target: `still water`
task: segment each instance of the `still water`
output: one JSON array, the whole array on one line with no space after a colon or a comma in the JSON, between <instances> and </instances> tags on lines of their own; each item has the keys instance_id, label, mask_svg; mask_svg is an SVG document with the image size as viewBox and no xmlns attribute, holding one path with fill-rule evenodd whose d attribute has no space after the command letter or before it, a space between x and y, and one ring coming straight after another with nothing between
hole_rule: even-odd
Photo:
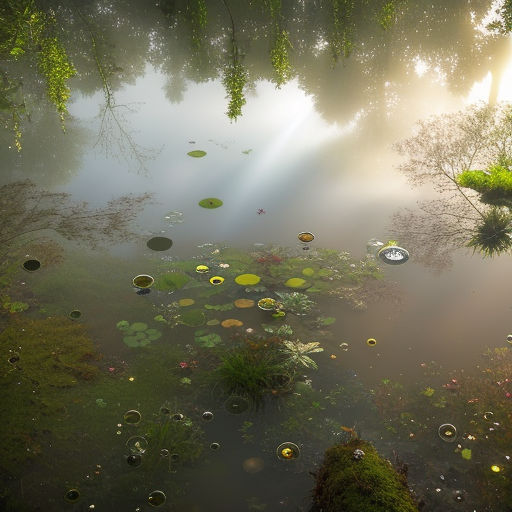
<instances>
[{"instance_id":1,"label":"still water","mask_svg":"<svg viewBox=\"0 0 512 512\"><path fill-rule=\"evenodd\" d=\"M501 3L477 2L427 3L375 2L375 12L355 2L268 2L99 2L48 2L38 12L54 13L54 30L75 68L63 126L49 101L34 59L2 60L5 129L1 140L2 306L1 321L2 381L2 505L7 510L63 510L312 511L316 475L327 447L359 435L395 464L408 465L408 484L425 511L506 511L512 507L510 413L512 370L507 338L510 331L510 253L505 251L491 258L455 242L443 261L425 257L433 247L395 225L395 215L408 209L419 214L419 201L442 200L439 219L454 199L430 182L415 183L398 168L407 159L395 145L415 134L420 120L511 101L512 41L506 32L484 28L496 19ZM239 64L246 74L241 111L229 117L226 75ZM408 248L411 258L402 265L387 265L367 245L371 238ZM22 84L19 151L11 122L14 102L6 84ZM283 30L289 39L283 65L272 68L271 59ZM173 240L170 249L155 252L146 243L156 235ZM443 440L437 431L442 424L455 425L456 439ZM279 446L287 442L296 444L298 458L285 459ZM156 282L149 288L133 286L136 275L151 275ZM251 366L262 364L268 373L249 382ZM210 209L197 204L204 198L219 198L223 205ZM42 262L39 270L28 272L21 267L29 258ZM265 297L279 304L268 312L256 306ZM298 353L298 340L324 350ZM342 4L345 18L337 19L332 6ZM300 242L300 232L314 233L314 241ZM220 285L209 282L214 275L225 279ZM247 357L238 368L232 360Z\"/></svg>"}]
</instances>

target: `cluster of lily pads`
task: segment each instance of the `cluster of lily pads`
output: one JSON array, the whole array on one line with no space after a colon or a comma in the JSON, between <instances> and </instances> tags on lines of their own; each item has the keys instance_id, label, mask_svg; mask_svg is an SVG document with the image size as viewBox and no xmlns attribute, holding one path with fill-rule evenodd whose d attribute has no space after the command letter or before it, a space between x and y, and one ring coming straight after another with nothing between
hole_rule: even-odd
<instances>
[{"instance_id":1,"label":"cluster of lily pads","mask_svg":"<svg viewBox=\"0 0 512 512\"><path fill-rule=\"evenodd\" d=\"M121 320L115 325L123 334L123 342L130 347L143 347L160 338L162 334L160 330L149 328L147 324L143 322L135 322L131 324L125 320Z\"/></svg>"}]
</instances>

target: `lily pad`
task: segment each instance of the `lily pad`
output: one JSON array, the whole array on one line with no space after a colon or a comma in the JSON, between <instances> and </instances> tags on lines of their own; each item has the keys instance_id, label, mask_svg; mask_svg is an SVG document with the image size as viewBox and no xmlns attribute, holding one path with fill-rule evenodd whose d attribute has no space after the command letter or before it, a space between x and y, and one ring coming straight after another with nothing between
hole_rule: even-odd
<instances>
[{"instance_id":1,"label":"lily pad","mask_svg":"<svg viewBox=\"0 0 512 512\"><path fill-rule=\"evenodd\" d=\"M128 330L130 329L130 325L128 321L124 320L120 320L116 325L117 328L124 331L124 330Z\"/></svg>"},{"instance_id":2,"label":"lily pad","mask_svg":"<svg viewBox=\"0 0 512 512\"><path fill-rule=\"evenodd\" d=\"M205 313L199 309L193 309L187 311L180 314L179 322L183 324L191 327L195 327L203 325L205 323L206 319Z\"/></svg>"},{"instance_id":3,"label":"lily pad","mask_svg":"<svg viewBox=\"0 0 512 512\"><path fill-rule=\"evenodd\" d=\"M209 209L214 209L219 207L223 205L223 201L217 198L207 198L203 199L198 203L201 207Z\"/></svg>"},{"instance_id":4,"label":"lily pad","mask_svg":"<svg viewBox=\"0 0 512 512\"><path fill-rule=\"evenodd\" d=\"M138 347L139 345L139 341L137 337L135 336L125 336L124 338L123 336L123 341L127 346L132 347Z\"/></svg>"},{"instance_id":5,"label":"lily pad","mask_svg":"<svg viewBox=\"0 0 512 512\"><path fill-rule=\"evenodd\" d=\"M199 344L200 346L205 347L213 347L218 344L222 342L221 338L218 334L214 333L207 333L209 332L204 330L200 330L195 332L195 342Z\"/></svg>"},{"instance_id":6,"label":"lily pad","mask_svg":"<svg viewBox=\"0 0 512 512\"><path fill-rule=\"evenodd\" d=\"M136 322L130 325L130 330L133 331L137 332L144 331L148 328L148 325L146 323L142 322Z\"/></svg>"},{"instance_id":7,"label":"lily pad","mask_svg":"<svg viewBox=\"0 0 512 512\"><path fill-rule=\"evenodd\" d=\"M206 325L211 326L217 325L221 323L220 322L218 319L212 319L208 321L207 320Z\"/></svg>"},{"instance_id":8,"label":"lily pad","mask_svg":"<svg viewBox=\"0 0 512 512\"><path fill-rule=\"evenodd\" d=\"M302 270L302 274L309 277L314 275L315 272L313 268L309 267L307 267Z\"/></svg>"},{"instance_id":9,"label":"lily pad","mask_svg":"<svg viewBox=\"0 0 512 512\"><path fill-rule=\"evenodd\" d=\"M195 150L188 152L187 155L196 158L201 158L205 156L206 156L207 153L205 151L201 150Z\"/></svg>"},{"instance_id":10,"label":"lily pad","mask_svg":"<svg viewBox=\"0 0 512 512\"><path fill-rule=\"evenodd\" d=\"M205 309L219 311L227 311L233 309L234 306L233 303L228 303L220 305L215 305L205 304Z\"/></svg>"},{"instance_id":11,"label":"lily pad","mask_svg":"<svg viewBox=\"0 0 512 512\"><path fill-rule=\"evenodd\" d=\"M235 277L235 282L240 285L244 286L248 286L255 285L259 283L261 279L258 275L254 274L246 273L248 274L242 274Z\"/></svg>"},{"instance_id":12,"label":"lily pad","mask_svg":"<svg viewBox=\"0 0 512 512\"><path fill-rule=\"evenodd\" d=\"M241 299L237 299L234 301L234 305L238 308L250 308L255 306L255 301L251 299L243 298L239 298Z\"/></svg>"},{"instance_id":13,"label":"lily pad","mask_svg":"<svg viewBox=\"0 0 512 512\"><path fill-rule=\"evenodd\" d=\"M195 300L190 298L183 298L178 301L179 306L184 307L186 307L194 304L195 302Z\"/></svg>"},{"instance_id":14,"label":"lily pad","mask_svg":"<svg viewBox=\"0 0 512 512\"><path fill-rule=\"evenodd\" d=\"M305 286L307 282L303 279L301 278L295 277L289 279L284 283L286 287L297 288L301 288Z\"/></svg>"},{"instance_id":15,"label":"lily pad","mask_svg":"<svg viewBox=\"0 0 512 512\"><path fill-rule=\"evenodd\" d=\"M160 276L155 280L154 287L159 290L169 291L173 291L181 288L187 284L191 279L188 275L180 272L170 272Z\"/></svg>"},{"instance_id":16,"label":"lily pad","mask_svg":"<svg viewBox=\"0 0 512 512\"><path fill-rule=\"evenodd\" d=\"M160 331L156 329L148 329L145 333L148 339L148 340L153 341L160 338L162 334L161 331Z\"/></svg>"},{"instance_id":17,"label":"lily pad","mask_svg":"<svg viewBox=\"0 0 512 512\"><path fill-rule=\"evenodd\" d=\"M234 327L238 327L243 325L243 322L237 319L226 319L221 322L221 326L227 328Z\"/></svg>"}]
</instances>

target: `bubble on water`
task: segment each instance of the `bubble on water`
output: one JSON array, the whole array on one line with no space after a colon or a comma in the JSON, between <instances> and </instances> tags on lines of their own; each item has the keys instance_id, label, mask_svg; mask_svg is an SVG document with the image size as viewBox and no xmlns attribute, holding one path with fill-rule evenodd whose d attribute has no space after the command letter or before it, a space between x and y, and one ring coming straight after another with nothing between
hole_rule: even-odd
<instances>
[{"instance_id":1,"label":"bubble on water","mask_svg":"<svg viewBox=\"0 0 512 512\"><path fill-rule=\"evenodd\" d=\"M441 425L438 430L439 435L442 440L448 442L454 442L457 436L457 432L455 426L451 424L446 423Z\"/></svg>"},{"instance_id":2,"label":"bubble on water","mask_svg":"<svg viewBox=\"0 0 512 512\"><path fill-rule=\"evenodd\" d=\"M220 443L216 442L212 442L210 445L210 449L215 450L221 449L220 448Z\"/></svg>"},{"instance_id":3,"label":"bubble on water","mask_svg":"<svg viewBox=\"0 0 512 512\"><path fill-rule=\"evenodd\" d=\"M148 444L147 440L141 436L131 436L126 442L126 446L130 451L132 453L137 454L141 454L145 452L147 448Z\"/></svg>"},{"instance_id":4,"label":"bubble on water","mask_svg":"<svg viewBox=\"0 0 512 512\"><path fill-rule=\"evenodd\" d=\"M339 345L342 350L344 351L348 351L349 347L349 344L345 342L344 342Z\"/></svg>"},{"instance_id":5,"label":"bubble on water","mask_svg":"<svg viewBox=\"0 0 512 512\"><path fill-rule=\"evenodd\" d=\"M208 411L204 411L202 415L202 419L205 421L210 421L212 420L214 416L212 412Z\"/></svg>"},{"instance_id":6,"label":"bubble on water","mask_svg":"<svg viewBox=\"0 0 512 512\"><path fill-rule=\"evenodd\" d=\"M137 467L141 465L142 459L141 455L139 454L131 454L127 456L126 460L128 464L129 465L133 467Z\"/></svg>"},{"instance_id":7,"label":"bubble on water","mask_svg":"<svg viewBox=\"0 0 512 512\"><path fill-rule=\"evenodd\" d=\"M146 245L150 249L156 251L165 251L169 249L173 244L172 240L166 237L162 237L158 236L159 237L154 237L147 241Z\"/></svg>"},{"instance_id":8,"label":"bubble on water","mask_svg":"<svg viewBox=\"0 0 512 512\"><path fill-rule=\"evenodd\" d=\"M73 310L69 313L69 317L72 319L76 319L80 318L82 314L81 311L77 310Z\"/></svg>"},{"instance_id":9,"label":"bubble on water","mask_svg":"<svg viewBox=\"0 0 512 512\"><path fill-rule=\"evenodd\" d=\"M66 492L64 497L67 502L71 503L75 503L79 500L80 496L80 493L78 489L70 489Z\"/></svg>"},{"instance_id":10,"label":"bubble on water","mask_svg":"<svg viewBox=\"0 0 512 512\"><path fill-rule=\"evenodd\" d=\"M508 334L506 338L507 342L510 344L512 344L512 334Z\"/></svg>"},{"instance_id":11,"label":"bubble on water","mask_svg":"<svg viewBox=\"0 0 512 512\"><path fill-rule=\"evenodd\" d=\"M125 423L133 425L137 425L141 420L141 414L139 411L135 410L130 410L126 412L125 413L123 417Z\"/></svg>"},{"instance_id":12,"label":"bubble on water","mask_svg":"<svg viewBox=\"0 0 512 512\"><path fill-rule=\"evenodd\" d=\"M161 449L160 452L160 456L166 458L169 456L169 450L167 449Z\"/></svg>"},{"instance_id":13,"label":"bubble on water","mask_svg":"<svg viewBox=\"0 0 512 512\"><path fill-rule=\"evenodd\" d=\"M229 412L233 414L240 414L244 412L248 409L249 405L248 401L244 398L240 396L233 395L226 400L225 405L225 409Z\"/></svg>"},{"instance_id":14,"label":"bubble on water","mask_svg":"<svg viewBox=\"0 0 512 512\"><path fill-rule=\"evenodd\" d=\"M289 460L298 458L300 454L300 450L298 446L294 443L290 442L284 442L279 445L276 450L276 454L279 459L284 460Z\"/></svg>"},{"instance_id":15,"label":"bubble on water","mask_svg":"<svg viewBox=\"0 0 512 512\"><path fill-rule=\"evenodd\" d=\"M172 419L175 421L182 421L184 419L184 415L181 413L176 413L172 415Z\"/></svg>"},{"instance_id":16,"label":"bubble on water","mask_svg":"<svg viewBox=\"0 0 512 512\"><path fill-rule=\"evenodd\" d=\"M309 232L302 232L298 234L297 237L300 241L304 243L308 243L313 241L315 237L313 233Z\"/></svg>"},{"instance_id":17,"label":"bubble on water","mask_svg":"<svg viewBox=\"0 0 512 512\"><path fill-rule=\"evenodd\" d=\"M483 416L485 420L490 421L494 420L493 419L494 413L490 411L486 411L488 412L484 412Z\"/></svg>"},{"instance_id":18,"label":"bubble on water","mask_svg":"<svg viewBox=\"0 0 512 512\"><path fill-rule=\"evenodd\" d=\"M166 496L164 492L159 490L155 490L150 493L147 500L150 505L156 507L160 506L164 504L166 500Z\"/></svg>"}]
</instances>

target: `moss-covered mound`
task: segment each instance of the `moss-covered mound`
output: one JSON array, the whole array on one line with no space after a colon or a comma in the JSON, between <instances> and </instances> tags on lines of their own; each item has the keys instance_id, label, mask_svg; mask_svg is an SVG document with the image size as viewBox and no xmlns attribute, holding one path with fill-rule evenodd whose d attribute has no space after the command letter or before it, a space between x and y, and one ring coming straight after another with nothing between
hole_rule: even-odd
<instances>
[{"instance_id":1,"label":"moss-covered mound","mask_svg":"<svg viewBox=\"0 0 512 512\"><path fill-rule=\"evenodd\" d=\"M315 502L323 512L359 512L363 511L380 512L417 512L418 509L408 490L405 477L401 475L392 467L390 463L381 457L372 445L362 440L353 440L349 443L344 445L336 445L326 450L324 462L317 475L315 494ZM353 454L356 449L363 450L365 455L357 461Z\"/></svg>"},{"instance_id":2,"label":"moss-covered mound","mask_svg":"<svg viewBox=\"0 0 512 512\"><path fill-rule=\"evenodd\" d=\"M457 183L463 187L470 188L482 194L481 200L494 204L502 204L509 205L512 200L512 172L509 168L502 165L497 164L489 167L487 171L477 170L465 170L457 176Z\"/></svg>"}]
</instances>

